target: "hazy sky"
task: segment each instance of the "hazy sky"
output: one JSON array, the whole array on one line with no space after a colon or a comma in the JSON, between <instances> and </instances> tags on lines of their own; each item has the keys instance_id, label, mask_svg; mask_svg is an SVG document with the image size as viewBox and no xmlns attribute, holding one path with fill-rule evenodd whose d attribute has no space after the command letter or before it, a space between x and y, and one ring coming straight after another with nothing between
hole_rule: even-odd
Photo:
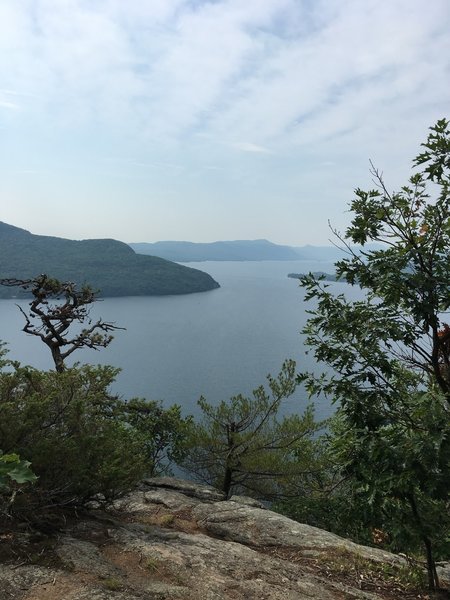
<instances>
[{"instance_id":1,"label":"hazy sky","mask_svg":"<svg viewBox=\"0 0 450 600\"><path fill-rule=\"evenodd\" d=\"M328 243L328 219L341 230L349 222L348 206L355 187L370 187L369 158L383 170L390 190L404 184L428 127L439 118L450 115L450 0L95 0L0 0L0 219L36 233L73 238L110 237L126 241L249 239L262 238L295 245Z\"/></svg>"}]
</instances>

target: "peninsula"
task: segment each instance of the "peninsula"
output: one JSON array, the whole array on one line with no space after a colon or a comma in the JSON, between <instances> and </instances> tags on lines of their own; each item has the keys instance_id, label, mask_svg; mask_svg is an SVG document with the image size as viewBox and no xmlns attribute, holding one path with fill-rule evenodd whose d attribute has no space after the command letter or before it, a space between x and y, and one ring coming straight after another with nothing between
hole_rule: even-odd
<instances>
[{"instance_id":1,"label":"peninsula","mask_svg":"<svg viewBox=\"0 0 450 600\"><path fill-rule=\"evenodd\" d=\"M113 239L90 239L78 241L49 236L35 235L23 229L0 222L0 278L16 278L23 279L32 278L43 273L62 280L74 282L78 285L89 284L103 297L132 296L154 296L183 294L207 291L221 287L210 275L202 271L177 264L159 257L136 254L127 244ZM0 298L8 298L16 296L21 292L14 288L0 286Z\"/></svg>"}]
</instances>

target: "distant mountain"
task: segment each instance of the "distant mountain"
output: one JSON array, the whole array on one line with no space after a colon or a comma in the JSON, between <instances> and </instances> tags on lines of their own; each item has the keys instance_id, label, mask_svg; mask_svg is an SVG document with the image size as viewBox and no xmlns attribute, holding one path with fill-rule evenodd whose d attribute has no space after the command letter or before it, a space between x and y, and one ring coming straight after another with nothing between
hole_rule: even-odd
<instances>
[{"instance_id":1,"label":"distant mountain","mask_svg":"<svg viewBox=\"0 0 450 600\"><path fill-rule=\"evenodd\" d=\"M199 270L186 267L155 256L143 256L134 252L127 244L111 239L92 239L77 241L54 237L34 235L27 231L0 221L0 278L31 278L43 273L65 281L71 281L78 284L88 283L104 297L136 295L167 295L200 292L214 289L221 286L209 275ZM0 298L13 297L21 292L15 288L0 286Z\"/></svg>"},{"instance_id":2,"label":"distant mountain","mask_svg":"<svg viewBox=\"0 0 450 600\"><path fill-rule=\"evenodd\" d=\"M183 241L163 241L152 243L130 243L129 246L139 254L145 254L152 255L178 262L225 261L262 261L266 260L281 261L305 260L312 261L334 262L341 259L345 256L342 250L334 246L316 246L308 245L297 247L276 244L266 240L256 240L219 241L210 243L198 243Z\"/></svg>"},{"instance_id":3,"label":"distant mountain","mask_svg":"<svg viewBox=\"0 0 450 600\"><path fill-rule=\"evenodd\" d=\"M221 261L251 261L274 260L298 260L297 251L288 246L277 245L266 240L239 240L237 241L220 241L209 243L197 243L181 241L164 241L153 243L129 243L130 247L138 253L158 256L170 260L180 262Z\"/></svg>"},{"instance_id":4,"label":"distant mountain","mask_svg":"<svg viewBox=\"0 0 450 600\"><path fill-rule=\"evenodd\" d=\"M292 248L297 254L297 260L312 260L332 262L342 259L344 255L343 251L334 246L320 246L304 245L306 246L294 247Z\"/></svg>"}]
</instances>

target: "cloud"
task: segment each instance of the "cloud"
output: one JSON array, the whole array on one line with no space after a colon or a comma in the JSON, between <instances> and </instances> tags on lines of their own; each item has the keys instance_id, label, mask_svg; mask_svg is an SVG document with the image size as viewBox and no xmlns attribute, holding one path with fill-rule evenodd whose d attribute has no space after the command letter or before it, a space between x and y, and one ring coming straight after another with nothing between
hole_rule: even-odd
<instances>
[{"instance_id":1,"label":"cloud","mask_svg":"<svg viewBox=\"0 0 450 600\"><path fill-rule=\"evenodd\" d=\"M263 153L267 154L271 152L266 148L262 146L255 144L247 142L240 142L233 144L233 148L234 147L239 150L246 152L253 153Z\"/></svg>"},{"instance_id":2,"label":"cloud","mask_svg":"<svg viewBox=\"0 0 450 600\"><path fill-rule=\"evenodd\" d=\"M16 110L20 109L20 105L17 100L18 94L12 90L0 89L0 108L3 108L11 110Z\"/></svg>"},{"instance_id":3,"label":"cloud","mask_svg":"<svg viewBox=\"0 0 450 600\"><path fill-rule=\"evenodd\" d=\"M439 2L434 5L435 11L425 14L419 8L420 2L410 3L398 2L389 4L343 2L334 19L311 35L287 44L276 39L257 74L239 82L234 99L221 114L216 114L212 126L220 136L239 130L243 136L254 139L263 144L279 140L281 144L291 141L307 144L331 134L359 127L362 119L376 121L381 108L384 114L386 106L392 107L391 118L403 118L401 105L415 103L420 97L419 107L440 97L443 103L449 98L449 91L444 89L448 80L435 78L434 73L449 71L450 42L446 30L438 22L439 4L442 19L449 21L450 10ZM442 92L442 96L436 95L436 85Z\"/></svg>"},{"instance_id":4,"label":"cloud","mask_svg":"<svg viewBox=\"0 0 450 600\"><path fill-rule=\"evenodd\" d=\"M251 199L257 198L267 209L268 228L278 219L269 209L275 203L280 215L289 215L279 227L292 227L292 239L298 234L294 214L300 221L315 204L322 206L317 221L347 200L361 170L366 172L369 158L401 175L402 159L409 159L435 119L448 115L450 103L450 5L448 0L390 0L313 0L77 0L28 0L0 2L0 113L2 132L2 168L4 173L25 169L57 170L58 176L30 189L17 180L9 184L11 197L60 197L61 188L79 198L92 198L88 208L114 197L117 203L163 203L168 196L186 209L180 228L192 217L193 226L201 221L199 215L216 213L220 202L242 215L239 221L257 227L259 218L245 218L256 213ZM110 170L136 180L136 184L108 186ZM107 168L101 158L115 154L125 159ZM243 160L242 152L264 155L264 170L259 160ZM173 222L174 211L162 209L159 223ZM140 226L150 220L138 216Z\"/></svg>"},{"instance_id":5,"label":"cloud","mask_svg":"<svg viewBox=\"0 0 450 600\"><path fill-rule=\"evenodd\" d=\"M3 3L0 7L0 69L6 84L21 92L35 95L23 107L34 114L49 115L67 125L100 123L120 128L120 124L147 138L181 140L193 133L208 133L216 139L251 139L256 148L276 142L310 143L312 129L328 130L334 114L340 118L340 126L330 128L337 133L359 126L362 115L390 103L396 114L398 102L419 95L422 106L436 97L436 85L442 89L443 99L448 98L445 82L437 75L449 69L450 43L447 33L450 22L450 10L446 0L437 0L425 8L421 0L397 0L389 3L328 0L311 2L290 0L227 0L193 3L186 0L156 0L152 2L106 0L87 3L80 0L26 0L20 3ZM3 106L12 108L13 101L2 99Z\"/></svg>"},{"instance_id":6,"label":"cloud","mask_svg":"<svg viewBox=\"0 0 450 600\"><path fill-rule=\"evenodd\" d=\"M10 101L4 100L0 98L0 108L10 109L15 110L19 109L19 105Z\"/></svg>"}]
</instances>

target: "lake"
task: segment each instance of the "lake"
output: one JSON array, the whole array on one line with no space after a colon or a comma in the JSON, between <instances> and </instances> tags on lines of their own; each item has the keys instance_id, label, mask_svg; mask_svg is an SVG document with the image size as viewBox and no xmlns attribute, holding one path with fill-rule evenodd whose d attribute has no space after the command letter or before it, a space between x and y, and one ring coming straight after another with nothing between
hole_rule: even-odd
<instances>
[{"instance_id":1,"label":"lake","mask_svg":"<svg viewBox=\"0 0 450 600\"><path fill-rule=\"evenodd\" d=\"M166 404L179 403L186 414L197 414L196 400L202 395L213 404L239 393L248 394L265 380L267 374L277 375L285 358L295 358L299 369L317 369L311 356L305 355L300 332L308 317L302 291L297 280L286 277L289 272L334 271L332 263L304 261L263 262L205 262L187 264L209 273L221 284L221 288L209 292L179 296L110 298L96 303L91 313L92 317L114 322L127 330L115 332L115 339L108 348L99 351L85 350L73 353L73 361L114 365L122 369L113 389L125 398L138 396L161 400ZM23 318L13 300L0 300L0 339L8 343L9 357L42 369L52 368L50 353L40 340L22 332ZM303 409L308 402L305 391L300 388L295 396L284 403L283 413L296 412ZM330 283L330 287L353 297L362 294L359 290L342 283ZM328 403L321 398L316 404L317 418L324 418L332 412ZM25 307L27 301L19 301Z\"/></svg>"}]
</instances>

